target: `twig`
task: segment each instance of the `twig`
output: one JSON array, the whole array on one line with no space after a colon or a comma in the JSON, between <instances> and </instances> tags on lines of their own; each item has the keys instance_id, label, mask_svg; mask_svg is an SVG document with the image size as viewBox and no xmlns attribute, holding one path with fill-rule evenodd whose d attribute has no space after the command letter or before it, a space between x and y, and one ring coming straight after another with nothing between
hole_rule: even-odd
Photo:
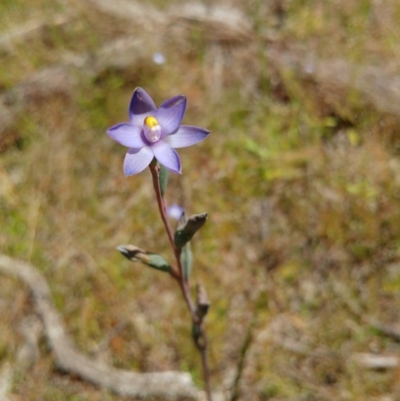
<instances>
[{"instance_id":1,"label":"twig","mask_svg":"<svg viewBox=\"0 0 400 401\"><path fill-rule=\"evenodd\" d=\"M165 400L174 401L182 398L194 400L199 400L199 392L193 384L190 374L186 373L170 371L169 372L139 373L115 368L99 361L90 358L76 348L67 334L62 320L53 303L49 287L44 277L31 265L0 254L0 273L15 276L24 282L31 290L36 308L43 322L44 330L51 348L55 355L56 363L61 370L72 373L94 384L108 389L117 394L145 399L161 398Z\"/></svg>"},{"instance_id":2,"label":"twig","mask_svg":"<svg viewBox=\"0 0 400 401\"><path fill-rule=\"evenodd\" d=\"M351 357L356 363L368 369L377 370L384 370L396 368L399 366L400 362L398 356L389 356L381 355L366 353L357 353Z\"/></svg>"},{"instance_id":3,"label":"twig","mask_svg":"<svg viewBox=\"0 0 400 401\"><path fill-rule=\"evenodd\" d=\"M202 326L202 334L205 339L206 345L206 347L200 350L202 362L203 374L205 386L205 389L208 401L212 401L212 397L211 380L209 366L208 357L207 342L208 342L204 328Z\"/></svg>"}]
</instances>

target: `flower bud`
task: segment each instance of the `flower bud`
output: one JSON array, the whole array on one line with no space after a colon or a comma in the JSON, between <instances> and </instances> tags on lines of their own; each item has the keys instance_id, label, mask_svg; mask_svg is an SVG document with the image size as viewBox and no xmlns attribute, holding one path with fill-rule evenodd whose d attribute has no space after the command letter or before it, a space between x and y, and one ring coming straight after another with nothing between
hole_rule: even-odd
<instances>
[{"instance_id":1,"label":"flower bud","mask_svg":"<svg viewBox=\"0 0 400 401\"><path fill-rule=\"evenodd\" d=\"M189 242L197 231L204 225L207 219L208 215L207 213L200 213L202 214L197 214L190 217L186 222L186 223L178 227L175 233L174 240L175 244L177 248L184 248L185 244Z\"/></svg>"},{"instance_id":2,"label":"flower bud","mask_svg":"<svg viewBox=\"0 0 400 401\"><path fill-rule=\"evenodd\" d=\"M122 245L117 247L117 251L118 250L128 259L134 262L140 262L154 269L171 273L173 270L171 266L161 255L143 250L133 245Z\"/></svg>"}]
</instances>

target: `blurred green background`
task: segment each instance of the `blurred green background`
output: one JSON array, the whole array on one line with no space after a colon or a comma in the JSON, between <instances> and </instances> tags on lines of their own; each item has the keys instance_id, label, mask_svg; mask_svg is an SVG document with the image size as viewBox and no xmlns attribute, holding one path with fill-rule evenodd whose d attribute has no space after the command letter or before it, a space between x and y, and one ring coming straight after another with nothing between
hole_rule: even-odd
<instances>
[{"instance_id":1,"label":"blurred green background","mask_svg":"<svg viewBox=\"0 0 400 401\"><path fill-rule=\"evenodd\" d=\"M189 316L173 281L166 275L126 261L114 248L127 242L172 258L158 213L149 171L126 178L121 171L126 149L109 139L104 130L127 119L127 109L133 90L140 85L159 103L178 94L185 94L189 102L183 123L206 127L213 132L203 143L180 151L184 176L171 175L167 196L170 203L179 202L191 214L207 211L210 219L193 241L194 258L193 281L205 284L212 306L207 322L213 389L231 390L241 357L245 360L238 387L241 400L400 400L399 368L369 369L357 360L359 353L399 356L399 344L370 322L377 321L396 330L399 319L400 261L400 64L400 3L395 0L266 0L197 2L120 0L111 2L99 0L1 0L0 11L0 252L32 263L46 276L69 333L80 349L115 366L138 371L187 370L201 387L200 361L190 338ZM15 377L8 396L12 400L118 400L117 396L62 374L55 369L53 356L44 339L40 343L40 357L23 377ZM23 339L18 330L19 321L34 312L27 287L3 274L0 281L0 364L12 363ZM154 56L158 52L166 58L161 64ZM250 347L243 347L250 333Z\"/></svg>"}]
</instances>

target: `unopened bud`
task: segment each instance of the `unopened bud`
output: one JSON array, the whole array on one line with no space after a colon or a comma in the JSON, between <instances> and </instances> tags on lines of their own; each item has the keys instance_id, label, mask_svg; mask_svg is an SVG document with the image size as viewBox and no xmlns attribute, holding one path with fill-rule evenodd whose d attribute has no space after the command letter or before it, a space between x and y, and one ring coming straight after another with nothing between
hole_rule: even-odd
<instances>
[{"instance_id":1,"label":"unopened bud","mask_svg":"<svg viewBox=\"0 0 400 401\"><path fill-rule=\"evenodd\" d=\"M121 245L116 248L128 259L134 262L138 261L152 268L163 271L171 273L172 269L171 265L167 262L165 258L158 254L146 251L133 245Z\"/></svg>"},{"instance_id":2,"label":"unopened bud","mask_svg":"<svg viewBox=\"0 0 400 401\"><path fill-rule=\"evenodd\" d=\"M189 242L197 231L204 225L207 219L208 215L207 213L200 213L202 214L197 214L190 217L188 219L184 224L178 227L175 233L174 239L175 245L179 248L184 248L185 244Z\"/></svg>"}]
</instances>

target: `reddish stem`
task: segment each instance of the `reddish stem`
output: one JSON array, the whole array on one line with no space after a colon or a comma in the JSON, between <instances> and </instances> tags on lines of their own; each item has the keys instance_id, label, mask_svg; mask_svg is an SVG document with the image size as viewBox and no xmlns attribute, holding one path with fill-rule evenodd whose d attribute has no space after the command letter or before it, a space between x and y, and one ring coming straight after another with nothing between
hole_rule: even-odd
<instances>
[{"instance_id":1,"label":"reddish stem","mask_svg":"<svg viewBox=\"0 0 400 401\"><path fill-rule=\"evenodd\" d=\"M173 250L176 261L178 268L178 272L174 271L172 275L178 282L181 289L186 302L191 314L193 322L198 323L198 316L197 318L195 307L191 299L188 284L186 281L183 273L183 269L180 256L181 256L181 249L176 248L171 228L168 221L164 199L162 195L160 186L159 177L160 168L158 164L150 163L150 169L152 176L153 181L153 185L156 195L159 211L167 233L171 246Z\"/></svg>"},{"instance_id":2,"label":"reddish stem","mask_svg":"<svg viewBox=\"0 0 400 401\"><path fill-rule=\"evenodd\" d=\"M196 309L190 296L189 284L185 277L181 261L181 249L175 246L174 238L172 232L167 216L165 202L161 192L159 177L160 169L159 164L153 161L149 166L152 175L153 185L156 195L159 211L167 233L176 261L179 270L173 269L171 275L178 283L181 289L182 293L191 315L192 323L200 326L201 334L203 341L202 346L196 341L196 345L201 355L202 365L205 385L205 389L208 401L212 401L212 395L210 381L210 376L207 352L207 339L204 327L203 318L200 318L196 313Z\"/></svg>"}]
</instances>

